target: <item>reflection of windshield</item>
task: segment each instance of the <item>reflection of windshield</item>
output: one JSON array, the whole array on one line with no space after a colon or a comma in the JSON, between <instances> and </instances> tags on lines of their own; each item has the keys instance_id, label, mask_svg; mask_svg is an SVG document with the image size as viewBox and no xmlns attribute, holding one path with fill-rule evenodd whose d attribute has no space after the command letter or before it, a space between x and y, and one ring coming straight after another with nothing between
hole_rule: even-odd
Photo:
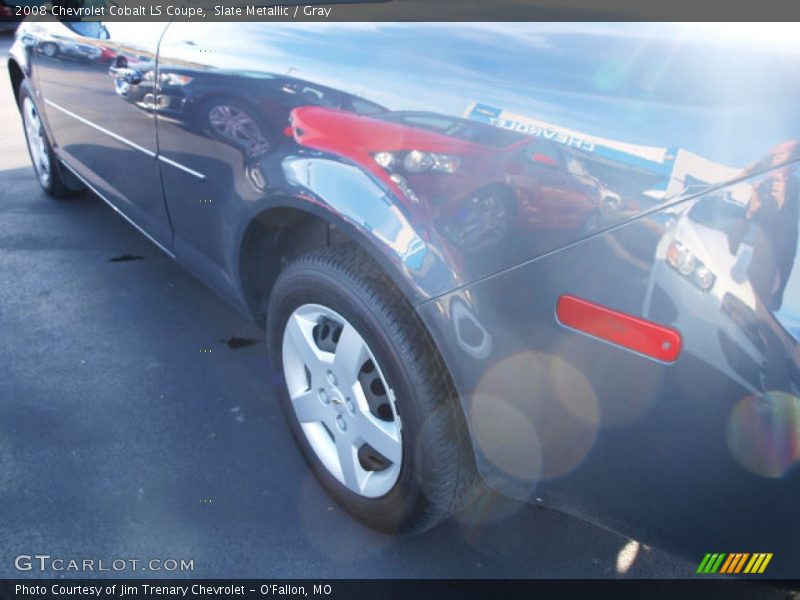
<instances>
[{"instance_id":1,"label":"reflection of windshield","mask_svg":"<svg viewBox=\"0 0 800 600\"><path fill-rule=\"evenodd\" d=\"M699 200L690 210L688 214L689 219L696 223L706 227L726 232L731 231L735 224L745 218L745 206L726 200L721 201L717 195L713 195Z\"/></svg>"},{"instance_id":2,"label":"reflection of windshield","mask_svg":"<svg viewBox=\"0 0 800 600\"><path fill-rule=\"evenodd\" d=\"M496 146L506 146L528 137L516 132L459 119L428 113L398 112L391 112L379 115L376 118L438 133L480 144Z\"/></svg>"},{"instance_id":3,"label":"reflection of windshield","mask_svg":"<svg viewBox=\"0 0 800 600\"><path fill-rule=\"evenodd\" d=\"M386 109L380 105L360 98L356 98L351 101L350 111L351 111L361 115L374 115L386 112Z\"/></svg>"},{"instance_id":4,"label":"reflection of windshield","mask_svg":"<svg viewBox=\"0 0 800 600\"><path fill-rule=\"evenodd\" d=\"M688 213L689 220L702 226L717 230L729 235L741 227L746 219L746 206L732 200L728 193L721 199L719 194L712 194L697 201ZM746 227L741 243L752 246L755 241L756 229L751 222Z\"/></svg>"},{"instance_id":5,"label":"reflection of windshield","mask_svg":"<svg viewBox=\"0 0 800 600\"><path fill-rule=\"evenodd\" d=\"M334 94L327 93L321 89L309 85L299 84L285 84L282 89L287 93L301 96L307 101L315 105L331 108L341 108L341 99Z\"/></svg>"},{"instance_id":6,"label":"reflection of windshield","mask_svg":"<svg viewBox=\"0 0 800 600\"><path fill-rule=\"evenodd\" d=\"M318 86L311 85L304 82L297 82L283 84L282 89L285 93L300 96L306 101L316 106L345 110L364 115L372 115L387 111L380 105L358 97L352 96Z\"/></svg>"},{"instance_id":7,"label":"reflection of windshield","mask_svg":"<svg viewBox=\"0 0 800 600\"><path fill-rule=\"evenodd\" d=\"M575 175L585 177L589 177L590 175L583 162L572 157L568 156L566 159L567 171Z\"/></svg>"}]
</instances>

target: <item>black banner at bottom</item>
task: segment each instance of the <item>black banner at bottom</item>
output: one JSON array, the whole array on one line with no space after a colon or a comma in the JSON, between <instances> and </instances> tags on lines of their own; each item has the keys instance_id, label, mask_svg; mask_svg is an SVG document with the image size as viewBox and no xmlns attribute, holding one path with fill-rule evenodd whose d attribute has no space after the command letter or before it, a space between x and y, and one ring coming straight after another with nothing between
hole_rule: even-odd
<instances>
[{"instance_id":1,"label":"black banner at bottom","mask_svg":"<svg viewBox=\"0 0 800 600\"><path fill-rule=\"evenodd\" d=\"M650 599L693 598L716 599L748 598L781 599L793 596L793 591L800 589L799 581L711 579L685 580L295 580L139 580L83 579L29 580L0 580L0 598L61 600L66 598L133 599L239 598L243 600L262 600L266 598L332 600L360 599L377 600L386 599L443 600L447 598L491 600L495 598L506 600L537 598L585 599L642 597Z\"/></svg>"}]
</instances>

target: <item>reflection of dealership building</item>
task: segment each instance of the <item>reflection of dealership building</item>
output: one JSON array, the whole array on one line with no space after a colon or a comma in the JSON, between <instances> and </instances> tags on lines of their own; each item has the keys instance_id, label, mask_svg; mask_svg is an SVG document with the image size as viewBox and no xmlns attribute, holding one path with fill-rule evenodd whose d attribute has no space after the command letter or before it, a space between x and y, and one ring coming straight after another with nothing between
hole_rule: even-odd
<instances>
[{"instance_id":1,"label":"reflection of dealership building","mask_svg":"<svg viewBox=\"0 0 800 600\"><path fill-rule=\"evenodd\" d=\"M581 157L588 171L602 181L606 187L620 194L644 192L651 200L656 201L672 197L693 184L712 184L731 180L741 174L741 169L724 165L683 149L635 145L620 141L607 139L572 130L533 118L479 103L472 103L463 114L466 118L552 141L574 151L575 155Z\"/></svg>"}]
</instances>

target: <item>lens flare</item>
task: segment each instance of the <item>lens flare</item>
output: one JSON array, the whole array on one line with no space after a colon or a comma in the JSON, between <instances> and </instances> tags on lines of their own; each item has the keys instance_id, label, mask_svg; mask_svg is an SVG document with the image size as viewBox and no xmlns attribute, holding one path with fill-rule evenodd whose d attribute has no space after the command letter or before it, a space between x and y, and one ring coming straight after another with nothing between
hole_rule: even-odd
<instances>
[{"instance_id":1,"label":"lens flare","mask_svg":"<svg viewBox=\"0 0 800 600\"><path fill-rule=\"evenodd\" d=\"M485 456L504 472L526 480L547 479L564 475L582 463L592 449L598 431L599 413L596 396L588 382L571 363L553 354L538 352L523 352L507 358L495 365L485 374L476 391L470 413L478 443Z\"/></svg>"},{"instance_id":2,"label":"lens flare","mask_svg":"<svg viewBox=\"0 0 800 600\"><path fill-rule=\"evenodd\" d=\"M521 500L517 500L497 493L487 486L483 486L467 505L462 508L455 516L455 520L462 529L467 542L473 545L480 544L480 535L484 527L506 521L514 517L517 513L529 509L530 505Z\"/></svg>"},{"instance_id":3,"label":"lens flare","mask_svg":"<svg viewBox=\"0 0 800 600\"><path fill-rule=\"evenodd\" d=\"M550 359L550 377L557 397L570 413L584 423L596 429L600 418L598 403L593 388L587 379L576 366L559 356L553 355Z\"/></svg>"},{"instance_id":4,"label":"lens flare","mask_svg":"<svg viewBox=\"0 0 800 600\"><path fill-rule=\"evenodd\" d=\"M484 457L503 472L521 480L535 482L539 480L541 473L541 448L538 442L536 432L530 422L520 410L501 397L482 395L476 395L470 407L470 413L473 431L473 440L479 447Z\"/></svg>"},{"instance_id":5,"label":"lens flare","mask_svg":"<svg viewBox=\"0 0 800 600\"><path fill-rule=\"evenodd\" d=\"M555 372L564 374L555 379L559 399L577 416L593 426L605 429L630 425L642 419L650 412L663 388L664 370L658 365L649 361L640 361L621 368L616 354L597 352L595 345L587 345L582 336L568 336L561 341L555 353L562 360L556 364L568 365L556 368ZM611 378L608 373L616 373ZM582 365L581 369L576 368L578 364Z\"/></svg>"},{"instance_id":6,"label":"lens flare","mask_svg":"<svg viewBox=\"0 0 800 600\"><path fill-rule=\"evenodd\" d=\"M793 395L782 392L768 392L761 396L749 396L740 401L733 409L729 417L727 429L727 444L733 456L739 464L749 471L762 477L781 478L800 461L800 399Z\"/></svg>"}]
</instances>

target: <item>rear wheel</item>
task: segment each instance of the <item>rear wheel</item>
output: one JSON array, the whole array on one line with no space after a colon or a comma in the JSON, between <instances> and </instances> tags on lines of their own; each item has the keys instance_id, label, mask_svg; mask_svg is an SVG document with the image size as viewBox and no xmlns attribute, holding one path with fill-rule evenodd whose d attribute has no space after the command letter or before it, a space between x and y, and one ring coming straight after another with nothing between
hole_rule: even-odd
<instances>
[{"instance_id":1,"label":"rear wheel","mask_svg":"<svg viewBox=\"0 0 800 600\"><path fill-rule=\"evenodd\" d=\"M328 493L356 518L377 529L398 533L418 532L435 525L468 499L477 479L464 419L449 377L429 337L411 309L374 262L353 246L348 245L306 254L287 267L276 282L269 304L267 332L273 364L281 376L280 396L286 419L308 463Z\"/></svg>"},{"instance_id":2,"label":"rear wheel","mask_svg":"<svg viewBox=\"0 0 800 600\"><path fill-rule=\"evenodd\" d=\"M84 190L83 185L62 166L54 154L43 125L41 117L27 81L23 81L20 88L19 98L27 146L31 158L38 182L47 194L53 197L62 198L76 195Z\"/></svg>"}]
</instances>

